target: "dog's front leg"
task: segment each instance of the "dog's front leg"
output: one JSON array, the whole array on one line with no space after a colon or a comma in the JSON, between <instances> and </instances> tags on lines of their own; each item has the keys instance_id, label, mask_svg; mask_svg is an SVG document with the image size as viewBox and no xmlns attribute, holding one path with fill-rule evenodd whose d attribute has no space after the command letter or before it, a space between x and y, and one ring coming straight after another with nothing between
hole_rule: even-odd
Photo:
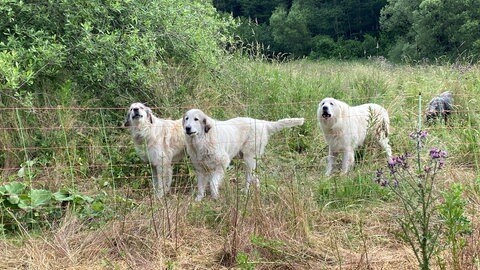
<instances>
[{"instance_id":1,"label":"dog's front leg","mask_svg":"<svg viewBox=\"0 0 480 270\"><path fill-rule=\"evenodd\" d=\"M210 188L211 194L213 199L218 199L219 195L219 188L221 183L222 183L224 175L224 169L221 167L219 167L212 173L210 181Z\"/></svg>"},{"instance_id":2,"label":"dog's front leg","mask_svg":"<svg viewBox=\"0 0 480 270\"><path fill-rule=\"evenodd\" d=\"M163 190L162 186L159 182L161 178L161 167L156 165L152 165L152 182L155 194L156 194L158 198L164 197L163 196Z\"/></svg>"},{"instance_id":3,"label":"dog's front leg","mask_svg":"<svg viewBox=\"0 0 480 270\"><path fill-rule=\"evenodd\" d=\"M342 170L342 174L346 174L353 165L354 163L354 154L353 150L348 149L343 153Z\"/></svg>"},{"instance_id":4,"label":"dog's front leg","mask_svg":"<svg viewBox=\"0 0 480 270\"><path fill-rule=\"evenodd\" d=\"M255 174L254 172L256 167L256 158L254 157L248 158L244 157L244 163L246 175L246 190L244 190L248 193L250 185L251 184L253 183L258 189L259 186L259 182L258 178Z\"/></svg>"},{"instance_id":5,"label":"dog's front leg","mask_svg":"<svg viewBox=\"0 0 480 270\"><path fill-rule=\"evenodd\" d=\"M201 201L205 195L205 189L207 180L204 174L197 171L197 189L198 187L197 195L195 200L197 201Z\"/></svg>"},{"instance_id":6,"label":"dog's front leg","mask_svg":"<svg viewBox=\"0 0 480 270\"><path fill-rule=\"evenodd\" d=\"M159 199L160 198L167 195L170 189L172 181L173 175L173 168L170 160L165 160L161 166L157 166L157 172L159 176L158 179L159 183L158 192Z\"/></svg>"},{"instance_id":7,"label":"dog's front leg","mask_svg":"<svg viewBox=\"0 0 480 270\"><path fill-rule=\"evenodd\" d=\"M329 152L327 158L327 168L325 174L325 176L330 176L332 172L334 164L336 157L337 154L335 153L329 148Z\"/></svg>"}]
</instances>

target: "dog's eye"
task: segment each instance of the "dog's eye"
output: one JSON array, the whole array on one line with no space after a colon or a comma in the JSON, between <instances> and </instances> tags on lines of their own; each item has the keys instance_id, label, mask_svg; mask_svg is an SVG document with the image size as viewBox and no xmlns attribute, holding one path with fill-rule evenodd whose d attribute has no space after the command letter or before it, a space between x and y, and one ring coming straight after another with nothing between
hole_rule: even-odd
<instances>
[{"instance_id":1,"label":"dog's eye","mask_svg":"<svg viewBox=\"0 0 480 270\"><path fill-rule=\"evenodd\" d=\"M189 118L190 117L185 117L186 122Z\"/></svg>"},{"instance_id":2,"label":"dog's eye","mask_svg":"<svg viewBox=\"0 0 480 270\"><path fill-rule=\"evenodd\" d=\"M198 118L194 118L194 121L198 121L199 119Z\"/></svg>"},{"instance_id":3,"label":"dog's eye","mask_svg":"<svg viewBox=\"0 0 480 270\"><path fill-rule=\"evenodd\" d=\"M329 104L333 106L334 105L333 102L329 102L331 103Z\"/></svg>"}]
</instances>

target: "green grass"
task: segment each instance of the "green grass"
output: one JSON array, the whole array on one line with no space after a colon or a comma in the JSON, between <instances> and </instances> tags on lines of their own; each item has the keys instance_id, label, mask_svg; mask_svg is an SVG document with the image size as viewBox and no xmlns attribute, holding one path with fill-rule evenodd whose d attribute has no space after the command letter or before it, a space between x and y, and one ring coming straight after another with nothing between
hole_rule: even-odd
<instances>
[{"instance_id":1,"label":"green grass","mask_svg":"<svg viewBox=\"0 0 480 270\"><path fill-rule=\"evenodd\" d=\"M414 151L416 145L407 137L417 126L419 93L421 93L422 111L433 96L448 88L454 93L456 110L448 124L425 126L429 133L428 145L440 147L449 152L447 167L439 178L438 188L442 189L455 181L472 188L465 190L472 221L477 210L479 198L480 108L480 66L473 66L465 71L457 70L454 65L436 66L404 66L373 62L325 62L295 61L284 63L237 59L226 60L213 76L190 78L179 69L165 70L157 89L147 93L143 89L139 95L152 99L140 101L134 92L118 98L124 100L126 108L95 108L93 100L77 100L64 109L23 108L2 111L5 129L0 133L0 145L5 151L0 154L4 179L31 182L32 186L55 190L61 187L71 188L90 196L110 196L104 203L109 215L83 218L83 222L98 222L100 229L90 231L75 222L60 218L51 221L51 230L42 235L47 247L37 242L16 246L18 252L44 247L57 260L73 256L64 267L81 268L85 256L97 267L106 261L122 269L167 264L183 269L196 265L207 268L222 268L220 254L237 255L242 267L260 266L267 270L288 265L299 268L334 269L350 266L393 269L400 264L408 269L414 260L406 251L408 247L395 236L395 218L399 205L390 192L373 182L376 170L386 165L385 155L370 141L357 155L355 169L346 176L324 177L327 147L316 121L317 102L329 95L354 105L373 101L382 105L390 112L392 134L390 135L394 156ZM135 101L146 102L159 117L178 119L187 108L198 107L217 119L244 116L272 120L288 117L305 117L305 125L273 134L257 170L260 181L260 189L247 195L242 191L245 181L239 162L234 162L226 176L219 201L206 200L200 204L193 201L195 184L193 170L186 160L175 169L174 193L164 201L152 201L150 194L150 170L135 154L129 132L121 127L128 106ZM54 240L61 231L73 247L80 237L106 251L87 256L81 246L75 255L59 253ZM64 105L73 95L64 85L58 98L50 97L48 103ZM22 176L17 173L21 164L32 164L32 174ZM78 226L78 231L68 233L59 229L68 226ZM201 250L202 257L187 257L191 250ZM14 264L15 257L6 252L0 255ZM390 251L399 253L400 262L389 258ZM363 258L370 253L380 260L368 262ZM33 99L33 106L42 107L43 101ZM29 261L43 260L36 252ZM128 207L122 207L123 201L136 201ZM152 254L142 263L132 258L147 258L146 253ZM478 259L478 253L472 252L469 259ZM478 247L472 242L470 251Z\"/></svg>"}]
</instances>

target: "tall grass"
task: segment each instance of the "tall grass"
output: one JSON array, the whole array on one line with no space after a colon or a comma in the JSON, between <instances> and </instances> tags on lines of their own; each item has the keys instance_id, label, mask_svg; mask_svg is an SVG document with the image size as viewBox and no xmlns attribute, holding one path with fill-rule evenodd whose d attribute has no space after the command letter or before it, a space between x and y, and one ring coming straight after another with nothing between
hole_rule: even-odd
<instances>
[{"instance_id":1,"label":"tall grass","mask_svg":"<svg viewBox=\"0 0 480 270\"><path fill-rule=\"evenodd\" d=\"M60 90L58 99L50 97L51 109L42 109L45 101L33 99L33 108L1 109L4 119L1 132L3 183L12 180L24 180L18 173L21 165L32 159L39 161L32 164L32 184L53 188L65 186L101 199L104 214L80 216L70 213L51 221L50 229L14 244L14 232L7 232L1 246L0 258L8 267L47 268L150 268L157 267L179 269L203 268L316 269L411 269L415 267L415 259L407 244L397 237L399 230L394 220L400 205L390 192L373 183L376 169L386 164L386 157L375 144L369 142L357 152L355 170L344 176L324 177L327 147L316 121L317 102L328 96L341 99L352 105L374 101L386 107L390 114L392 130L391 139L394 154L399 155L416 147L407 137L415 129L418 116L418 93L422 93L422 110L432 97L446 89L454 93L456 111L447 124L436 124L427 127L432 143L449 152L449 162L443 173L438 175L439 188L446 188L454 181L471 188L464 191L470 216L478 213L479 189L479 144L480 100L479 67L459 70L455 65L433 66L399 66L377 61L355 62L313 62L302 60L284 63L228 58L216 72L192 78L187 70L166 68L159 78L157 90L151 93L140 91L115 98L125 101L125 108L96 108L94 100L77 100L68 104L68 85ZM120 127L128 106L135 101L146 102L159 117L178 119L187 108L198 107L217 119L245 116L271 120L287 117L306 117L305 125L273 135L256 172L260 180L260 187L245 195L245 178L239 162L234 162L227 172L218 201L206 200L201 203L194 203L195 175L187 159L177 165L172 194L159 202L151 197L150 170L135 154L129 133ZM462 260L452 260L468 269L473 269L478 256L478 239L467 239ZM14 254L30 254L26 260Z\"/></svg>"}]
</instances>

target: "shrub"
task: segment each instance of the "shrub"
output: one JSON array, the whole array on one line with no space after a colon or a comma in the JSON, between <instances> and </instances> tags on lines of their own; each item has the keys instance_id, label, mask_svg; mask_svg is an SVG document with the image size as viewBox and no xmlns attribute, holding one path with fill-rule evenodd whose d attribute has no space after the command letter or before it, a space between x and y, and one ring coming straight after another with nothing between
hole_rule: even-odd
<instances>
[{"instance_id":1,"label":"shrub","mask_svg":"<svg viewBox=\"0 0 480 270\"><path fill-rule=\"evenodd\" d=\"M0 77L3 82L1 87L10 91L6 93L11 97L20 89L34 92L45 87L49 91L69 80L75 82L76 93L87 95L95 94L108 105L120 95L127 96L130 90L149 89L155 86L159 75L167 65L186 66L198 71L213 70L217 65L225 44L228 40L228 31L233 24L228 17L220 17L210 3L203 1L149 1L145 2L131 1L85 1L62 0L37 3L5 1L0 4L0 25L4 30L0 35L0 46L2 47Z\"/></svg>"},{"instance_id":2,"label":"shrub","mask_svg":"<svg viewBox=\"0 0 480 270\"><path fill-rule=\"evenodd\" d=\"M30 188L24 183L15 181L0 187L0 207L1 211L0 218L0 232L4 233L7 231L21 231L27 228L40 228L61 217L66 209L70 206L80 212L85 211L89 208L95 212L103 210L102 204L96 203L94 199L88 196L77 193L71 190L60 190L54 193L48 190Z\"/></svg>"}]
</instances>

